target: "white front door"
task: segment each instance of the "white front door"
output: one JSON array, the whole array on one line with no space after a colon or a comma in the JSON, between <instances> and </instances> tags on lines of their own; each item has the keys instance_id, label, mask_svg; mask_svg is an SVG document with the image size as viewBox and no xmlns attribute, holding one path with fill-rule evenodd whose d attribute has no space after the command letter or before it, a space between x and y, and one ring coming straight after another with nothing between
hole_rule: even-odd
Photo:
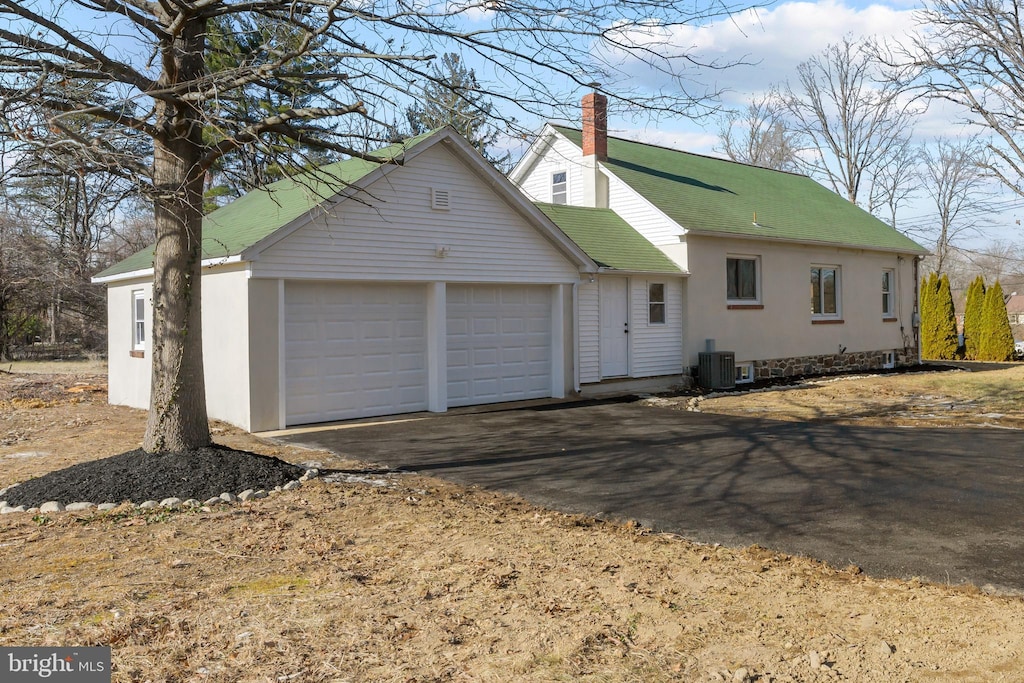
<instances>
[{"instance_id":1,"label":"white front door","mask_svg":"<svg viewBox=\"0 0 1024 683\"><path fill-rule=\"evenodd\" d=\"M600 340L601 374L602 378L627 376L628 372L628 340L629 328L628 305L628 278L620 277L602 277L599 281L600 313Z\"/></svg>"},{"instance_id":2,"label":"white front door","mask_svg":"<svg viewBox=\"0 0 1024 683\"><path fill-rule=\"evenodd\" d=\"M547 397L552 393L552 370L551 353L552 335L550 286L490 285L472 285L450 284L447 289L447 394L449 407Z\"/></svg>"}]
</instances>

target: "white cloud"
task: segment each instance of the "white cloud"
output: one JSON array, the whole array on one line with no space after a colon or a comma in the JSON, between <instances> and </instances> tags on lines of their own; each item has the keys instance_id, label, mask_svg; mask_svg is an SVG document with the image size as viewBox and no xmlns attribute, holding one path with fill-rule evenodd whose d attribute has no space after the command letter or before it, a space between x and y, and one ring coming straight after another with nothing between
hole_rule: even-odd
<instances>
[{"instance_id":1,"label":"white cloud","mask_svg":"<svg viewBox=\"0 0 1024 683\"><path fill-rule=\"evenodd\" d=\"M823 0L819 2L786 2L767 9L751 9L714 23L701 26L678 26L657 36L657 51L666 57L690 55L699 60L723 63L744 62L740 65L719 71L706 70L692 75L716 89L725 89L734 94L726 99L745 99L772 84L790 79L799 63L821 52L829 44L851 34L855 39L872 36L903 36L914 28L913 10L878 4L858 8L836 0ZM664 86L661 75L636 59L628 67L628 71L649 86ZM635 34L631 37L639 43L650 43L654 37Z\"/></svg>"},{"instance_id":2,"label":"white cloud","mask_svg":"<svg viewBox=\"0 0 1024 683\"><path fill-rule=\"evenodd\" d=\"M914 9L905 9L904 0L892 0L889 5L875 4L857 7L839 0L822 0L818 2L786 2L767 9L744 11L728 20L709 25L676 27L669 36L664 30L657 40L659 53L666 56L690 54L723 62L742 61L752 63L719 70L705 70L694 73L708 89L722 91L722 104L728 108L742 108L754 97L763 94L771 85L793 80L798 64L816 55L845 36L902 39L915 29ZM681 117L675 120L663 119L653 129L637 129L637 139L702 153L713 153L717 143L717 123L711 118L697 123ZM921 143L940 135L955 136L967 132L961 124L963 114L950 104L932 103L931 108L915 123L915 136ZM635 60L626 67L635 80L650 88L665 88L664 76Z\"/></svg>"}]
</instances>

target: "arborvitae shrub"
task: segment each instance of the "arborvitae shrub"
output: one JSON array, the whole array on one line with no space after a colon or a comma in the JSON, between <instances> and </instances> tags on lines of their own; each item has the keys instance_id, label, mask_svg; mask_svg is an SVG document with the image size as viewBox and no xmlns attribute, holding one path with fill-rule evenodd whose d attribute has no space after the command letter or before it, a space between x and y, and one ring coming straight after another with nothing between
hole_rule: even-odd
<instances>
[{"instance_id":1,"label":"arborvitae shrub","mask_svg":"<svg viewBox=\"0 0 1024 683\"><path fill-rule=\"evenodd\" d=\"M1008 318L1003 292L998 279L985 294L984 305L982 313L982 329L978 356L980 360L1001 361L1012 360L1014 351L1014 341Z\"/></svg>"},{"instance_id":2,"label":"arborvitae shrub","mask_svg":"<svg viewBox=\"0 0 1024 683\"><path fill-rule=\"evenodd\" d=\"M965 358L972 360L977 359L978 355L983 309L986 290L983 278L980 274L970 284L967 290L964 313L964 328Z\"/></svg>"},{"instance_id":3,"label":"arborvitae shrub","mask_svg":"<svg viewBox=\"0 0 1024 683\"><path fill-rule=\"evenodd\" d=\"M933 358L948 360L956 358L959 346L954 305L948 278L944 273L939 280L938 290L931 299L931 304L935 320L934 353Z\"/></svg>"}]
</instances>

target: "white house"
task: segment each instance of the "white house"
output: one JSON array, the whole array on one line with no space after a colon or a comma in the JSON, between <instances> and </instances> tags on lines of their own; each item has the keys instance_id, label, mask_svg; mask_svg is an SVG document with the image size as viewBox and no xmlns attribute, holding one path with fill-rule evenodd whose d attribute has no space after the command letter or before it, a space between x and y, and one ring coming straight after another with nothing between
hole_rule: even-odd
<instances>
[{"instance_id":1,"label":"white house","mask_svg":"<svg viewBox=\"0 0 1024 683\"><path fill-rule=\"evenodd\" d=\"M203 338L208 414L255 432L291 425L540 397L561 397L574 389L573 301L578 283L597 273L598 265L451 129L441 129L377 152L378 163L353 158L251 193L210 214L204 221ZM94 278L108 285L109 402L148 408L150 385L149 323L153 271L151 248L122 261Z\"/></svg>"},{"instance_id":2,"label":"white house","mask_svg":"<svg viewBox=\"0 0 1024 683\"><path fill-rule=\"evenodd\" d=\"M684 367L698 366L700 351L734 351L737 381L796 374L885 367L918 361L916 316L918 261L927 251L886 224L805 176L766 169L607 136L604 96L592 94L585 97L582 130L548 124L509 177L533 200L562 206L601 207L612 211L670 259L684 277L669 280L664 291L644 275L597 275L595 283L581 285L579 294L581 379L585 384L619 376L637 377L661 373L680 358ZM643 311L653 311L663 295L669 316L682 316L678 342L667 333L656 350L623 332L650 332L642 326ZM642 329L619 329L623 313ZM545 209L561 225L556 211Z\"/></svg>"}]
</instances>

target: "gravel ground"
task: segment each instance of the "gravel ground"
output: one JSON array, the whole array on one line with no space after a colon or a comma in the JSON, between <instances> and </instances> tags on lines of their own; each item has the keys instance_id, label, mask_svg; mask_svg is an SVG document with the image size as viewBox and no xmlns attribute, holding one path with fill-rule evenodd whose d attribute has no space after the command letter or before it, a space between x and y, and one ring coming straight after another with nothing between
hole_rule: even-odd
<instances>
[{"instance_id":1,"label":"gravel ground","mask_svg":"<svg viewBox=\"0 0 1024 683\"><path fill-rule=\"evenodd\" d=\"M202 501L225 492L238 493L247 489L269 489L300 477L306 469L278 459L224 447L214 446L185 452L150 454L140 449L58 470L9 488L0 495L11 506L38 506L47 501L109 503L156 501L169 497L192 498Z\"/></svg>"}]
</instances>

